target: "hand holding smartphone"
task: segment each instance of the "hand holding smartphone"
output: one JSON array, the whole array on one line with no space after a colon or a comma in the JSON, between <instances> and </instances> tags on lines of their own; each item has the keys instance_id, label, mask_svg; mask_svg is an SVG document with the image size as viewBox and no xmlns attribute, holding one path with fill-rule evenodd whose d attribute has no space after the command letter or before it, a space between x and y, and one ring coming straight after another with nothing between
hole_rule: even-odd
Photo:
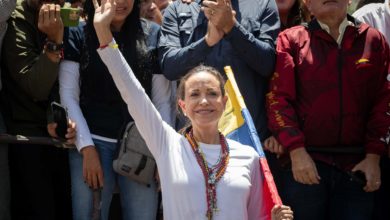
<instances>
[{"instance_id":1,"label":"hand holding smartphone","mask_svg":"<svg viewBox=\"0 0 390 220\"><path fill-rule=\"evenodd\" d=\"M68 124L68 117L66 109L63 106L56 102L52 102L51 104L51 108L53 116L54 121L57 125L56 130L55 128L56 133L59 138L66 139L65 135L67 134Z\"/></svg>"}]
</instances>

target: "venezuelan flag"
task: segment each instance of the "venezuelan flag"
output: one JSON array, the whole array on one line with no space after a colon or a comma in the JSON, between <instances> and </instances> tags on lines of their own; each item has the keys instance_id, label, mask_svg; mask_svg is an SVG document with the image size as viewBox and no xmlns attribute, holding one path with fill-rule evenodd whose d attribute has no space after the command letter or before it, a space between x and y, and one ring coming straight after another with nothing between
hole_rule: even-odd
<instances>
[{"instance_id":1,"label":"venezuelan flag","mask_svg":"<svg viewBox=\"0 0 390 220\"><path fill-rule=\"evenodd\" d=\"M262 174L263 198L262 207L260 207L271 220L271 211L274 205L281 205L282 203L276 188L271 171L270 170L259 138L251 116L244 102L244 100L239 90L235 80L234 75L230 66L225 66L225 72L228 79L225 85L225 88L228 99L225 110L219 123L219 130L228 138L253 147L260 156L261 176Z\"/></svg>"}]
</instances>

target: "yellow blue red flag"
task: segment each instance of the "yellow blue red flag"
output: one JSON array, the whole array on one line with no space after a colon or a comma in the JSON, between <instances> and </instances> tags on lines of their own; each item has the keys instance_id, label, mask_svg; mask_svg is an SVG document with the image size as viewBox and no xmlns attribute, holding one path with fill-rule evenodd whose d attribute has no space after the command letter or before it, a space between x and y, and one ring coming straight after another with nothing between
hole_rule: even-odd
<instances>
[{"instance_id":1,"label":"yellow blue red flag","mask_svg":"<svg viewBox=\"0 0 390 220\"><path fill-rule=\"evenodd\" d=\"M265 211L265 215L271 219L271 210L274 205L281 205L282 203L278 193L270 170L258 135L251 116L246 106L243 98L236 83L231 67L229 66L224 68L228 79L225 85L225 88L228 99L225 110L219 123L219 130L228 138L253 147L261 157L259 162L261 167L262 185L263 188L262 193L262 207L258 207Z\"/></svg>"}]
</instances>

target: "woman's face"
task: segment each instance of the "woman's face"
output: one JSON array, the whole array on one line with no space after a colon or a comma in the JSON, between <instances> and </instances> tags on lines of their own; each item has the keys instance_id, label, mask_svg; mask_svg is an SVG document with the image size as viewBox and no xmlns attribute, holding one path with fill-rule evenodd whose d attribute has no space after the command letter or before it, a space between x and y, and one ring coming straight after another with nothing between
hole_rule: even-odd
<instances>
[{"instance_id":1,"label":"woman's face","mask_svg":"<svg viewBox=\"0 0 390 220\"><path fill-rule=\"evenodd\" d=\"M208 72L203 71L194 74L187 79L184 90L185 91L184 100L179 100L179 105L184 113L189 118L191 122L193 127L204 127L217 126L219 120L224 110L227 101L227 97L222 95L222 92L220 87L220 83L216 77Z\"/></svg>"},{"instance_id":2,"label":"woman's face","mask_svg":"<svg viewBox=\"0 0 390 220\"><path fill-rule=\"evenodd\" d=\"M132 11L133 9L134 4L134 0L115 0L117 5L116 8L116 12L114 17L112 21L114 23L123 23Z\"/></svg>"},{"instance_id":3,"label":"woman's face","mask_svg":"<svg viewBox=\"0 0 390 220\"><path fill-rule=\"evenodd\" d=\"M296 0L276 0L277 5L279 13L280 14L288 14L294 4Z\"/></svg>"}]
</instances>

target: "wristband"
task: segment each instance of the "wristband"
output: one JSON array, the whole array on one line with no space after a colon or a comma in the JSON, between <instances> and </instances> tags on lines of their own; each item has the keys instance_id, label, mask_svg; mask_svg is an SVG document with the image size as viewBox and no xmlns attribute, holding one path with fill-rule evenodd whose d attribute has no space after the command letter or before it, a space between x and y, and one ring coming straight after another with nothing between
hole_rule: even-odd
<instances>
[{"instance_id":1,"label":"wristband","mask_svg":"<svg viewBox=\"0 0 390 220\"><path fill-rule=\"evenodd\" d=\"M45 50L49 52L61 52L63 49L63 44L61 43L62 44L58 44L52 41L46 40L45 46Z\"/></svg>"}]
</instances>

